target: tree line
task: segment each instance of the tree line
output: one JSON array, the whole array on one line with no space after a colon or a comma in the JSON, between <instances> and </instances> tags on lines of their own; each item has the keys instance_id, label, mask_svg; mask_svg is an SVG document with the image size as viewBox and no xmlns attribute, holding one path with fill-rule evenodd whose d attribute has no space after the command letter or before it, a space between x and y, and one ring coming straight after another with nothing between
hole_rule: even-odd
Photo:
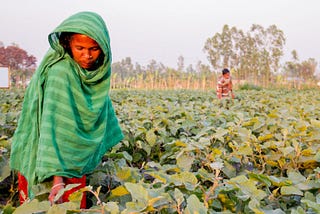
<instances>
[{"instance_id":1,"label":"tree line","mask_svg":"<svg viewBox=\"0 0 320 214\"><path fill-rule=\"evenodd\" d=\"M183 56L178 57L177 62L177 68L173 68L165 65L153 59L144 67L138 63L133 63L130 56L112 64L112 88L129 88L174 89L180 88L193 89L206 89L215 88L217 77L223 68L228 68L230 69L236 85L249 84L266 87L295 87L299 88L305 85L312 85L316 84L315 72L318 64L314 58L310 58L304 61L300 61L296 50L292 50L292 60L281 63L281 60L284 54L283 49L286 41L284 33L275 24L265 28L254 23L247 32L235 27L223 26L222 30L206 40L204 44L203 51L206 53L209 65L200 61L195 65L185 65ZM0 41L0 66L10 67L13 85L26 85L36 68L36 58L15 44L5 47Z\"/></svg>"},{"instance_id":2,"label":"tree line","mask_svg":"<svg viewBox=\"0 0 320 214\"><path fill-rule=\"evenodd\" d=\"M19 47L19 45L14 43L6 47L4 46L3 42L0 41L0 67L8 67L10 70L10 75L11 79L10 81L12 86L25 86L30 79L36 68L36 64L37 60L34 56L29 54L23 49Z\"/></svg>"}]
</instances>

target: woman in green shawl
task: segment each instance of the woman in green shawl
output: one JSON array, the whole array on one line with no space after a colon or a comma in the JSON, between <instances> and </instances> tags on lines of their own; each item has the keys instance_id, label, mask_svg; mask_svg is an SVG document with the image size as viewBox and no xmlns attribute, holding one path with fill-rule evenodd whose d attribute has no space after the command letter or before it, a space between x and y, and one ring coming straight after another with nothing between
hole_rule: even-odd
<instances>
[{"instance_id":1,"label":"woman in green shawl","mask_svg":"<svg viewBox=\"0 0 320 214\"><path fill-rule=\"evenodd\" d=\"M103 20L98 14L91 12L81 12L71 16L60 24L48 37L49 42L51 47L40 64L26 91L20 119L12 141L10 164L11 168L19 172L19 190L21 202L28 198L33 198L32 186L47 180L53 182L49 198L49 202L53 203L58 191L66 185L72 183L80 183L81 185L71 191L72 192L85 186L85 175L92 172L99 163L107 150L121 141L123 136L109 96L111 68L111 55L109 33ZM69 190L58 202L63 202L68 200ZM85 209L85 199L84 195L80 207Z\"/></svg>"}]
</instances>

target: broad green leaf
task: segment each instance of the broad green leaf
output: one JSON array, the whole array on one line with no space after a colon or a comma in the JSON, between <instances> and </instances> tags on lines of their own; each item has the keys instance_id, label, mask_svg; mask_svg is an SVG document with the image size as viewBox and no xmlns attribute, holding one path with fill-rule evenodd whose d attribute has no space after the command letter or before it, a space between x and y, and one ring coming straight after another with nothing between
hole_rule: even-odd
<instances>
[{"instance_id":1,"label":"broad green leaf","mask_svg":"<svg viewBox=\"0 0 320 214\"><path fill-rule=\"evenodd\" d=\"M251 147L245 143L244 144L240 146L237 152L238 153L241 155L248 156L253 155L253 151Z\"/></svg>"},{"instance_id":2,"label":"broad green leaf","mask_svg":"<svg viewBox=\"0 0 320 214\"><path fill-rule=\"evenodd\" d=\"M224 168L223 166L222 171L228 178L232 178L236 176L236 171L235 167L226 161L224 161Z\"/></svg>"},{"instance_id":3,"label":"broad green leaf","mask_svg":"<svg viewBox=\"0 0 320 214\"><path fill-rule=\"evenodd\" d=\"M155 178L156 180L165 184L167 183L167 175L161 172L145 172L145 174L147 174Z\"/></svg>"},{"instance_id":4,"label":"broad green leaf","mask_svg":"<svg viewBox=\"0 0 320 214\"><path fill-rule=\"evenodd\" d=\"M143 209L144 210L147 208L145 203L144 203L140 201L137 201L133 202L126 202L126 209L120 213L123 214L136 214L143 213Z\"/></svg>"},{"instance_id":5,"label":"broad green leaf","mask_svg":"<svg viewBox=\"0 0 320 214\"><path fill-rule=\"evenodd\" d=\"M124 184L126 188L130 193L133 200L134 201L140 202L146 205L148 204L149 196L147 189L140 184L130 183L129 184L128 182Z\"/></svg>"},{"instance_id":6,"label":"broad green leaf","mask_svg":"<svg viewBox=\"0 0 320 214\"><path fill-rule=\"evenodd\" d=\"M193 173L189 172L180 172L182 173L178 173L171 176L171 180L175 183L174 184L179 186L181 185L185 185L185 188L191 191L192 190L194 190L196 186L198 181L196 177Z\"/></svg>"},{"instance_id":7,"label":"broad green leaf","mask_svg":"<svg viewBox=\"0 0 320 214\"><path fill-rule=\"evenodd\" d=\"M180 140L176 140L178 141L175 141L175 145L178 146L183 147L187 147L187 144L184 142Z\"/></svg>"},{"instance_id":8,"label":"broad green leaf","mask_svg":"<svg viewBox=\"0 0 320 214\"><path fill-rule=\"evenodd\" d=\"M67 202L60 204L56 204L50 207L49 211L48 209L48 214L55 214L68 213L68 211L71 211L80 210L80 200L78 203L72 202Z\"/></svg>"},{"instance_id":9,"label":"broad green leaf","mask_svg":"<svg viewBox=\"0 0 320 214\"><path fill-rule=\"evenodd\" d=\"M216 170L220 170L224 167L224 163L220 162L212 162L214 163L210 163L210 165L211 169Z\"/></svg>"},{"instance_id":10,"label":"broad green leaf","mask_svg":"<svg viewBox=\"0 0 320 214\"><path fill-rule=\"evenodd\" d=\"M260 206L260 202L257 200L253 199L249 201L248 207L256 214L263 214L265 213L261 210Z\"/></svg>"},{"instance_id":11,"label":"broad green leaf","mask_svg":"<svg viewBox=\"0 0 320 214\"><path fill-rule=\"evenodd\" d=\"M66 214L67 212L67 210L63 207L61 207L61 205L54 204L54 205L50 207L47 213L50 214Z\"/></svg>"},{"instance_id":12,"label":"broad green leaf","mask_svg":"<svg viewBox=\"0 0 320 214\"><path fill-rule=\"evenodd\" d=\"M250 140L251 132L252 131L248 129L243 127L239 127L237 131L239 136L240 136L242 142L249 142Z\"/></svg>"},{"instance_id":13,"label":"broad green leaf","mask_svg":"<svg viewBox=\"0 0 320 214\"><path fill-rule=\"evenodd\" d=\"M260 119L256 122L255 123L252 129L253 130L255 131L262 128L263 127L267 126L266 125L265 121L261 118L258 118Z\"/></svg>"},{"instance_id":14,"label":"broad green leaf","mask_svg":"<svg viewBox=\"0 0 320 214\"><path fill-rule=\"evenodd\" d=\"M108 203L104 204L104 210L111 214L119 214L120 212L119 206L117 202L106 202Z\"/></svg>"},{"instance_id":15,"label":"broad green leaf","mask_svg":"<svg viewBox=\"0 0 320 214\"><path fill-rule=\"evenodd\" d=\"M317 128L320 128L320 120L312 119L310 121L311 125Z\"/></svg>"},{"instance_id":16,"label":"broad green leaf","mask_svg":"<svg viewBox=\"0 0 320 214\"><path fill-rule=\"evenodd\" d=\"M54 197L54 201L56 201L60 199L65 192L70 190L80 185L80 183L76 184L68 184L66 187L59 190L57 195ZM77 194L76 192L72 194L74 194L74 197L78 197L76 196ZM82 195L81 191L80 194ZM72 193L70 196L71 198ZM77 200L76 198L75 200Z\"/></svg>"},{"instance_id":17,"label":"broad green leaf","mask_svg":"<svg viewBox=\"0 0 320 214\"><path fill-rule=\"evenodd\" d=\"M269 176L269 177L271 181L273 186L274 185L280 187L284 186L288 186L292 185L292 181L287 178L281 178L273 176Z\"/></svg>"},{"instance_id":18,"label":"broad green leaf","mask_svg":"<svg viewBox=\"0 0 320 214\"><path fill-rule=\"evenodd\" d=\"M149 209L147 210L151 211L151 208L154 209L155 204L159 201L165 197L162 196L156 196L158 197L150 198L149 197L148 204Z\"/></svg>"},{"instance_id":19,"label":"broad green leaf","mask_svg":"<svg viewBox=\"0 0 320 214\"><path fill-rule=\"evenodd\" d=\"M266 197L267 195L263 190L257 189L256 184L256 182L251 179L248 180L248 181L241 183L239 187L240 187L242 192L249 195L251 199L255 198L254 199L259 201Z\"/></svg>"},{"instance_id":20,"label":"broad green leaf","mask_svg":"<svg viewBox=\"0 0 320 214\"><path fill-rule=\"evenodd\" d=\"M111 197L115 197L122 196L128 194L129 194L129 193L125 187L123 186L119 186L115 188L116 189L111 190Z\"/></svg>"},{"instance_id":21,"label":"broad green leaf","mask_svg":"<svg viewBox=\"0 0 320 214\"><path fill-rule=\"evenodd\" d=\"M197 173L201 178L200 180L203 181L209 181L213 182L214 180L214 175L213 173L209 173L206 169L202 168L200 168Z\"/></svg>"},{"instance_id":22,"label":"broad green leaf","mask_svg":"<svg viewBox=\"0 0 320 214\"><path fill-rule=\"evenodd\" d=\"M266 197L267 195L265 192L259 189L257 189L256 182L254 179L248 179L244 176L238 176L238 177L230 179L231 182L235 182L243 194L251 198L251 199L255 198L254 199L259 201Z\"/></svg>"},{"instance_id":23,"label":"broad green leaf","mask_svg":"<svg viewBox=\"0 0 320 214\"><path fill-rule=\"evenodd\" d=\"M140 141L140 140L136 142L137 147L144 150L147 154L148 155L150 155L152 148L152 147L148 142Z\"/></svg>"},{"instance_id":24,"label":"broad green leaf","mask_svg":"<svg viewBox=\"0 0 320 214\"><path fill-rule=\"evenodd\" d=\"M151 129L147 131L146 134L146 141L152 146L154 146L156 143L157 137L155 133L154 134L154 129Z\"/></svg>"},{"instance_id":25,"label":"broad green leaf","mask_svg":"<svg viewBox=\"0 0 320 214\"><path fill-rule=\"evenodd\" d=\"M298 195L303 196L303 192L301 190L294 186L282 186L280 191L282 195Z\"/></svg>"},{"instance_id":26,"label":"broad green leaf","mask_svg":"<svg viewBox=\"0 0 320 214\"><path fill-rule=\"evenodd\" d=\"M124 168L117 170L116 174L117 178L121 180L121 181L125 181L130 180L132 173L131 175L131 171L130 168L126 167L127 168Z\"/></svg>"},{"instance_id":27,"label":"broad green leaf","mask_svg":"<svg viewBox=\"0 0 320 214\"><path fill-rule=\"evenodd\" d=\"M290 179L291 180L293 184L297 184L302 183L306 181L306 179L300 172L296 171L289 171L288 174L288 179Z\"/></svg>"},{"instance_id":28,"label":"broad green leaf","mask_svg":"<svg viewBox=\"0 0 320 214\"><path fill-rule=\"evenodd\" d=\"M258 138L259 141L266 141L272 138L273 138L273 134L268 134L264 135L260 135Z\"/></svg>"},{"instance_id":29,"label":"broad green leaf","mask_svg":"<svg viewBox=\"0 0 320 214\"><path fill-rule=\"evenodd\" d=\"M194 160L195 159L194 156L192 156L188 154L185 152L182 153L182 154L176 157L177 163L177 167L178 165L181 169L185 171L189 171L190 170Z\"/></svg>"},{"instance_id":30,"label":"broad green leaf","mask_svg":"<svg viewBox=\"0 0 320 214\"><path fill-rule=\"evenodd\" d=\"M50 207L50 202L48 201L39 202L37 199L34 199L29 202L27 202L18 207L17 208L14 213L17 214L35 213L44 212L48 211L51 206Z\"/></svg>"},{"instance_id":31,"label":"broad green leaf","mask_svg":"<svg viewBox=\"0 0 320 214\"><path fill-rule=\"evenodd\" d=\"M177 188L175 188L174 191L174 197L175 201L180 208L181 205L184 201L185 200L184 197L183 193Z\"/></svg>"},{"instance_id":32,"label":"broad green leaf","mask_svg":"<svg viewBox=\"0 0 320 214\"><path fill-rule=\"evenodd\" d=\"M258 180L256 181L260 181L264 183L269 187L270 187L272 183L270 179L267 175L252 173L248 173L249 178L252 178Z\"/></svg>"},{"instance_id":33,"label":"broad green leaf","mask_svg":"<svg viewBox=\"0 0 320 214\"><path fill-rule=\"evenodd\" d=\"M127 161L132 162L132 158L133 159L131 155L126 151L124 151L120 153L123 154L124 157Z\"/></svg>"},{"instance_id":34,"label":"broad green leaf","mask_svg":"<svg viewBox=\"0 0 320 214\"><path fill-rule=\"evenodd\" d=\"M213 136L215 138L221 141L222 142L224 142L224 137L227 133L228 134L229 131L226 129L218 128L216 132Z\"/></svg>"},{"instance_id":35,"label":"broad green leaf","mask_svg":"<svg viewBox=\"0 0 320 214\"><path fill-rule=\"evenodd\" d=\"M309 200L306 200L302 199L301 202L307 205L307 207L311 208L313 210L317 213L320 213L320 204Z\"/></svg>"},{"instance_id":36,"label":"broad green leaf","mask_svg":"<svg viewBox=\"0 0 320 214\"><path fill-rule=\"evenodd\" d=\"M293 147L289 146L284 148L279 148L280 151L282 151L284 157L288 156L288 154L292 154L295 150Z\"/></svg>"},{"instance_id":37,"label":"broad green leaf","mask_svg":"<svg viewBox=\"0 0 320 214\"><path fill-rule=\"evenodd\" d=\"M263 213L266 214L287 214L279 208L277 209L262 209ZM291 212L290 214L295 214ZM299 213L294 213L297 214ZM304 212L303 214L305 214Z\"/></svg>"},{"instance_id":38,"label":"broad green leaf","mask_svg":"<svg viewBox=\"0 0 320 214\"><path fill-rule=\"evenodd\" d=\"M235 183L239 184L245 182L249 181L248 180L248 179L245 175L241 175L230 179L229 182L230 183Z\"/></svg>"},{"instance_id":39,"label":"broad green leaf","mask_svg":"<svg viewBox=\"0 0 320 214\"><path fill-rule=\"evenodd\" d=\"M204 205L195 195L191 195L187 200L187 206L184 212L186 214L207 214L208 210Z\"/></svg>"},{"instance_id":40,"label":"broad green leaf","mask_svg":"<svg viewBox=\"0 0 320 214\"><path fill-rule=\"evenodd\" d=\"M317 152L315 156L315 160L318 162L320 162L320 150L318 151Z\"/></svg>"},{"instance_id":41,"label":"broad green leaf","mask_svg":"<svg viewBox=\"0 0 320 214\"><path fill-rule=\"evenodd\" d=\"M14 212L16 208L11 204L9 203L5 205L2 210L3 214L9 214L14 213Z\"/></svg>"},{"instance_id":42,"label":"broad green leaf","mask_svg":"<svg viewBox=\"0 0 320 214\"><path fill-rule=\"evenodd\" d=\"M82 199L83 193L83 192L79 190L77 191L76 191L69 195L68 200L69 198L70 202L75 202L79 204L80 207L80 203Z\"/></svg>"},{"instance_id":43,"label":"broad green leaf","mask_svg":"<svg viewBox=\"0 0 320 214\"><path fill-rule=\"evenodd\" d=\"M306 214L306 213L302 207L300 205L295 211L294 208L291 212L291 214Z\"/></svg>"}]
</instances>

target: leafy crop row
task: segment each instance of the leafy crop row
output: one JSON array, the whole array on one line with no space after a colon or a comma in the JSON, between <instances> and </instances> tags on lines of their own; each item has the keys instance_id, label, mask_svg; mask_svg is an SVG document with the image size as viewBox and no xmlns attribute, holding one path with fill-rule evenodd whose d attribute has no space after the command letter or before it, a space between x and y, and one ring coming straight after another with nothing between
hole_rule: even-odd
<instances>
[{"instance_id":1,"label":"leafy crop row","mask_svg":"<svg viewBox=\"0 0 320 214\"><path fill-rule=\"evenodd\" d=\"M240 91L235 100L217 100L213 91L152 91L112 90L111 95L117 114L126 138L106 154L100 166L89 177L88 186L81 191L87 191L91 209L79 211L76 205L79 201L78 194L72 195L71 202L50 207L48 201L39 195L48 191L44 185L38 185L38 199L17 208L12 196L3 210L16 210L16 214L25 209L31 212L48 211L58 213L70 212L111 213L294 213L320 213L320 201L320 94L318 90L295 91ZM18 92L7 91L0 96L10 97L9 101L1 101L2 110L0 116L2 160L7 160L11 135L14 129L19 108L14 106L21 105L21 97ZM2 181L5 177L3 173L7 164L2 164L1 173ZM6 106L11 106L10 111L6 111Z\"/></svg>"}]
</instances>

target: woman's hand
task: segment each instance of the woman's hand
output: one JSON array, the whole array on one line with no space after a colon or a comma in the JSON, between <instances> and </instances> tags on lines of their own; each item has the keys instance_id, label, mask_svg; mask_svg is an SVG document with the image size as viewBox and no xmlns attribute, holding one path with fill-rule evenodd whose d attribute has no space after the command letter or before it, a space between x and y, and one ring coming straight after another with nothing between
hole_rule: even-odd
<instances>
[{"instance_id":1,"label":"woman's hand","mask_svg":"<svg viewBox=\"0 0 320 214\"><path fill-rule=\"evenodd\" d=\"M63 181L63 177L59 176L54 176L53 179L53 184L48 198L52 206L55 203L55 201L54 200L59 191L64 188L65 185ZM62 202L62 197L60 197L56 202L57 203L62 203L63 201Z\"/></svg>"}]
</instances>

